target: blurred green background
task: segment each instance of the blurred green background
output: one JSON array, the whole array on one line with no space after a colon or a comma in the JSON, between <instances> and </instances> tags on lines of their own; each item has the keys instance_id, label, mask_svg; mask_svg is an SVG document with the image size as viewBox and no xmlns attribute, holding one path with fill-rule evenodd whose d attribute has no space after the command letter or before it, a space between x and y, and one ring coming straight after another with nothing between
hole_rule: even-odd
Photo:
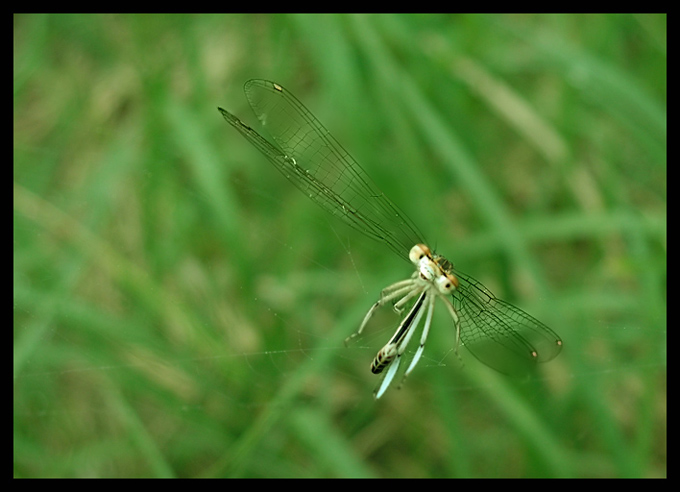
<instances>
[{"instance_id":1,"label":"blurred green background","mask_svg":"<svg viewBox=\"0 0 680 492\"><path fill-rule=\"evenodd\" d=\"M419 15L329 16L299 15L151 16L27 15L14 18L14 475L27 477L666 477L666 17L662 15ZM526 381L502 377L461 352L463 363L453 353L454 336L450 321L438 317L419 365L401 390L390 389L378 403L370 396L379 379L368 371L375 352L392 333L399 318L385 309L370 326L365 340L346 348L343 343L386 285L409 276L413 269L385 248L344 225L310 202L219 116L220 105L258 128L241 89L250 77L278 81L305 103L393 200L419 225L433 247L495 292L550 325L565 340L563 353Z\"/></svg>"}]
</instances>

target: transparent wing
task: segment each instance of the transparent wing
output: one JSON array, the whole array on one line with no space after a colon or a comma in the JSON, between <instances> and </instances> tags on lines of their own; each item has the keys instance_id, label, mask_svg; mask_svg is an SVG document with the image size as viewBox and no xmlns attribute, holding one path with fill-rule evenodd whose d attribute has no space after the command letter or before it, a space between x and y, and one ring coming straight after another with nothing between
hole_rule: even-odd
<instances>
[{"instance_id":1,"label":"transparent wing","mask_svg":"<svg viewBox=\"0 0 680 492\"><path fill-rule=\"evenodd\" d=\"M505 301L498 299L490 291L474 278L455 272L460 285L453 295L454 306L460 316L460 337L466 348L478 359L485 364L501 372L508 374L516 374L523 373L537 362L547 362L557 356L562 348L562 342L559 336L545 325L520 309Z\"/></svg>"},{"instance_id":2,"label":"transparent wing","mask_svg":"<svg viewBox=\"0 0 680 492\"><path fill-rule=\"evenodd\" d=\"M382 193L360 166L300 101L279 85L266 80L249 80L244 87L245 94L256 116L274 139L276 147L229 112L219 108L224 118L261 151L283 175L318 205L368 236L385 243L397 254L407 260L410 249L413 245L425 242L424 238L408 217Z\"/></svg>"}]
</instances>

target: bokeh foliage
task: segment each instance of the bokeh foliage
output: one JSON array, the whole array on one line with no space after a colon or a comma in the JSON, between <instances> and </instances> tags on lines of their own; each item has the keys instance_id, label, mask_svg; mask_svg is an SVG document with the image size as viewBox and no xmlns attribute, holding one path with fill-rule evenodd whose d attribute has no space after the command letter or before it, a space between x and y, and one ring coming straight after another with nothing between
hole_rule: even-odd
<instances>
[{"instance_id":1,"label":"bokeh foliage","mask_svg":"<svg viewBox=\"0 0 680 492\"><path fill-rule=\"evenodd\" d=\"M666 475L666 20L664 15L131 15L23 15L14 17L14 476L481 477L657 477ZM563 337L566 349L528 382L505 378L453 353L453 333L443 317L434 325L423 360L400 391L392 389L375 404L369 363L398 320L384 312L365 341L345 349L342 340L354 330L383 287L411 274L411 268L384 248L327 216L294 188L222 120L215 107L223 106L255 126L241 89L248 78L273 79L295 93L336 136L382 188L422 229L433 247L499 294L545 322Z\"/></svg>"}]
</instances>

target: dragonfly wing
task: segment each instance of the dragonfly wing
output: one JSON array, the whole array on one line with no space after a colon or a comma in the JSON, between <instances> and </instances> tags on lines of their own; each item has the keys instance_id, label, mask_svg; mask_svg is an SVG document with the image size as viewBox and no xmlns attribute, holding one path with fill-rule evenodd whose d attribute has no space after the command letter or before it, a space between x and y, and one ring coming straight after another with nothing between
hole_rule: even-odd
<instances>
[{"instance_id":1,"label":"dragonfly wing","mask_svg":"<svg viewBox=\"0 0 680 492\"><path fill-rule=\"evenodd\" d=\"M497 298L479 282L471 277L457 272L455 274L459 280L459 287L453 295L454 305L460 317L460 334L462 342L475 357L485 364L503 373L510 374L524 373L538 362L547 362L557 356L562 348L562 342L558 335L545 325L520 309L507 302Z\"/></svg>"},{"instance_id":2,"label":"dragonfly wing","mask_svg":"<svg viewBox=\"0 0 680 492\"><path fill-rule=\"evenodd\" d=\"M412 246L426 241L411 220L384 195L361 167L309 110L293 95L278 84L264 80L250 80L245 85L244 90L250 105L255 114L286 157L294 172L283 172L286 177L320 206L371 237L384 242L401 257L408 260L408 254Z\"/></svg>"}]
</instances>

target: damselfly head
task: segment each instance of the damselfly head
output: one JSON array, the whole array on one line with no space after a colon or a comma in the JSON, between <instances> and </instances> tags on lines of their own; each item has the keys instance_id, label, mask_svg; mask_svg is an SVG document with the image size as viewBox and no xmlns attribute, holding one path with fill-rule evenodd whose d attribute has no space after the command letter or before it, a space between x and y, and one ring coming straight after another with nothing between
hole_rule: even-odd
<instances>
[{"instance_id":1,"label":"damselfly head","mask_svg":"<svg viewBox=\"0 0 680 492\"><path fill-rule=\"evenodd\" d=\"M459 283L457 278L453 274L442 271L440 275L436 279L434 283L436 284L437 288L441 294L448 295L458 287Z\"/></svg>"},{"instance_id":2,"label":"damselfly head","mask_svg":"<svg viewBox=\"0 0 680 492\"><path fill-rule=\"evenodd\" d=\"M431 250L424 244L417 244L412 247L409 253L409 258L412 263L417 266L419 265L421 260L425 257L431 258L432 256Z\"/></svg>"}]
</instances>

